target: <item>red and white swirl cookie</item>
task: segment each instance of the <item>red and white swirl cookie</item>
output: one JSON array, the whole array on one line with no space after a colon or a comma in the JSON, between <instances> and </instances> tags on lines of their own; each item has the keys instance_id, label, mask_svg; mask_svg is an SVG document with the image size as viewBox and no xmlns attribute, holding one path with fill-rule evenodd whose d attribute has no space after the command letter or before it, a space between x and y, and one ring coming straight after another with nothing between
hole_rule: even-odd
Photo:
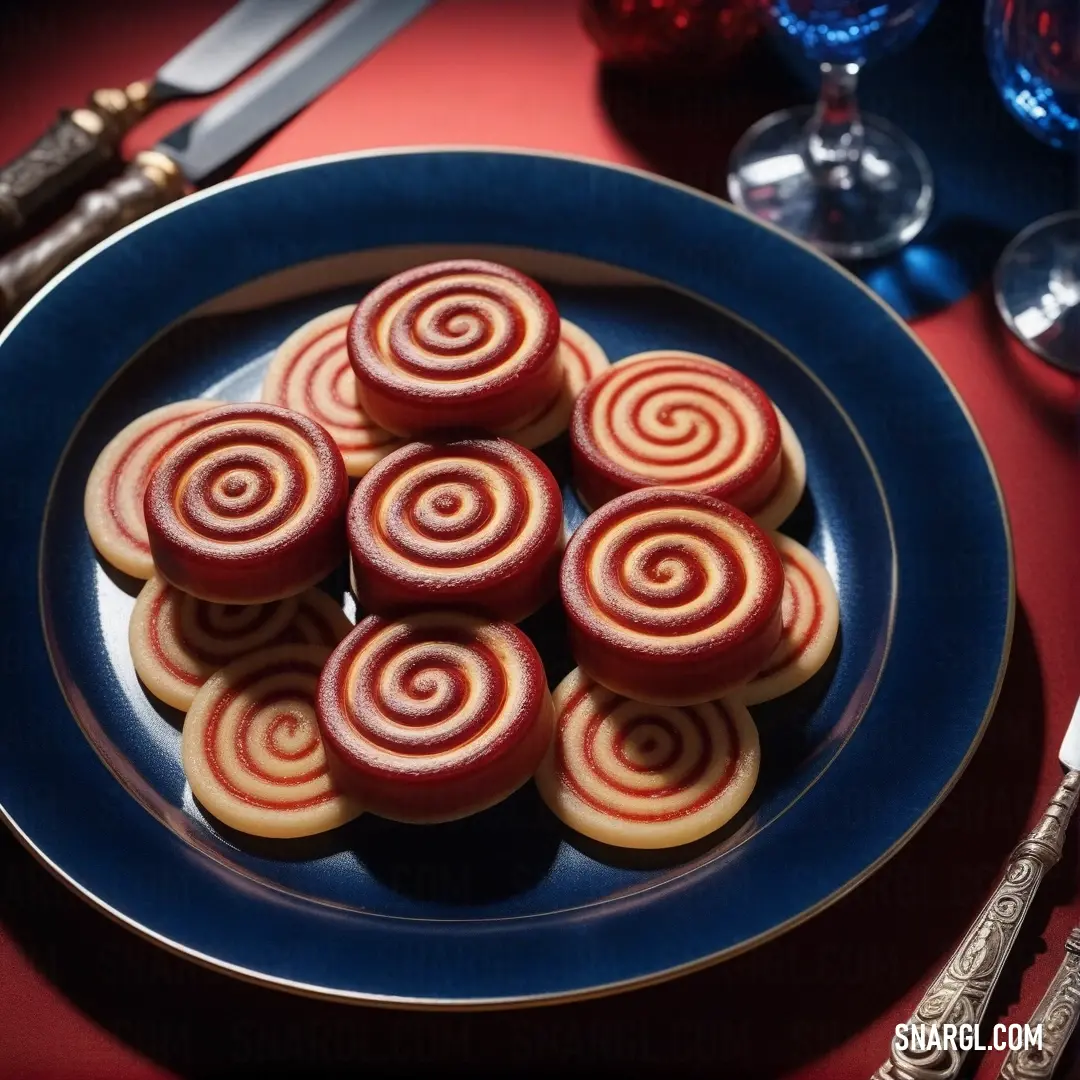
<instances>
[{"instance_id":1,"label":"red and white swirl cookie","mask_svg":"<svg viewBox=\"0 0 1080 1080\"><path fill-rule=\"evenodd\" d=\"M420 613L393 623L375 615L362 620L333 653L320 679L317 703L319 723L335 777L376 814L405 822L433 822L457 819L495 805L532 776L551 741L553 730L553 710L540 657L527 637L515 627L448 610Z\"/></svg>"},{"instance_id":2,"label":"red and white swirl cookie","mask_svg":"<svg viewBox=\"0 0 1080 1080\"><path fill-rule=\"evenodd\" d=\"M401 441L372 422L359 404L356 377L350 365L346 345L347 328L356 305L349 304L328 312L306 323L289 336L276 351L267 371L261 393L262 400L300 412L321 424L339 446L349 476L360 477L379 459L401 445Z\"/></svg>"},{"instance_id":3,"label":"red and white swirl cookie","mask_svg":"<svg viewBox=\"0 0 1080 1080\"><path fill-rule=\"evenodd\" d=\"M147 486L144 507L151 552L159 574L181 590L208 601L241 604L264 603L298 593L327 575L341 561L345 546L343 525L348 496L348 480L339 450L324 429L304 415L272 405L255 403L220 406L198 418L162 456Z\"/></svg>"},{"instance_id":4,"label":"red and white swirl cookie","mask_svg":"<svg viewBox=\"0 0 1080 1080\"><path fill-rule=\"evenodd\" d=\"M197 693L185 717L182 738L182 764L194 797L213 815L228 826L251 835L280 838L308 836L334 828L360 815L362 805L338 789L328 770L327 761L315 715L314 700L319 674L330 650L316 645L281 645L251 653L211 676Z\"/></svg>"},{"instance_id":5,"label":"red and white swirl cookie","mask_svg":"<svg viewBox=\"0 0 1080 1080\"><path fill-rule=\"evenodd\" d=\"M282 643L337 645L354 625L339 603L321 589L312 587L296 596L298 608L294 618L283 636Z\"/></svg>"},{"instance_id":6,"label":"red and white swirl cookie","mask_svg":"<svg viewBox=\"0 0 1080 1080\"><path fill-rule=\"evenodd\" d=\"M551 298L541 286L520 272L495 263L477 260L453 260L420 266L390 278L367 295L354 314L348 332L348 352L359 383L359 401L369 417L388 430L404 436L449 429L503 430L526 423L556 397L563 376L558 357L560 319Z\"/></svg>"},{"instance_id":7,"label":"red and white swirl cookie","mask_svg":"<svg viewBox=\"0 0 1080 1080\"><path fill-rule=\"evenodd\" d=\"M186 712L197 692L210 675L240 657L270 645L286 643L311 644L332 648L353 628L340 606L321 590L313 587L298 595L266 604L244 605L222 605L199 600L173 587L157 575L145 584L136 601L129 625L129 643L135 670L148 689L164 702Z\"/></svg>"},{"instance_id":8,"label":"red and white swirl cookie","mask_svg":"<svg viewBox=\"0 0 1080 1080\"><path fill-rule=\"evenodd\" d=\"M173 403L151 411L127 425L104 448L92 468L84 494L84 517L96 551L113 567L133 577L147 579L155 572L144 517L144 495L151 474L161 456L189 427L194 418L219 405L217 401L197 399Z\"/></svg>"},{"instance_id":9,"label":"red and white swirl cookie","mask_svg":"<svg viewBox=\"0 0 1080 1080\"><path fill-rule=\"evenodd\" d=\"M414 442L386 457L360 481L350 502L346 526L352 557L353 585L361 609L380 614L392 614L444 605L468 609L513 623L524 618L556 594L563 541L562 501L557 481L534 454L504 439L491 438L436 444Z\"/></svg>"},{"instance_id":10,"label":"red and white swirl cookie","mask_svg":"<svg viewBox=\"0 0 1080 1080\"><path fill-rule=\"evenodd\" d=\"M748 801L758 778L760 754L758 732L745 706L728 700L678 707L645 704L614 694L575 668L555 690L556 735L536 775L537 787L550 809L571 828L600 842L627 848L653 849L671 847L695 841L726 824Z\"/></svg>"},{"instance_id":11,"label":"red and white swirl cookie","mask_svg":"<svg viewBox=\"0 0 1080 1080\"><path fill-rule=\"evenodd\" d=\"M575 404L571 427L574 476L578 490L588 507L595 508L624 493L650 486L696 490L744 508L760 504L775 490L781 474L781 435L779 421L770 399L756 383L729 366L695 353L665 350L637 354L621 360L589 384Z\"/></svg>"},{"instance_id":12,"label":"red and white swirl cookie","mask_svg":"<svg viewBox=\"0 0 1080 1080\"><path fill-rule=\"evenodd\" d=\"M835 587L826 568L806 547L777 532L772 538L781 558L785 579L782 607L783 630L780 641L773 654L752 681L734 692L734 696L747 705L772 700L794 689L810 679L824 665L832 650L839 627L839 603Z\"/></svg>"},{"instance_id":13,"label":"red and white swirl cookie","mask_svg":"<svg viewBox=\"0 0 1080 1080\"><path fill-rule=\"evenodd\" d=\"M728 504L696 492L652 488L626 494L604 505L579 527L568 544L561 571L561 592L569 623L571 648L580 667L595 680L619 694L644 702L692 704L716 699L753 678L772 654L780 638L784 578L780 558L768 536L743 513Z\"/></svg>"},{"instance_id":14,"label":"red and white swirl cookie","mask_svg":"<svg viewBox=\"0 0 1080 1080\"><path fill-rule=\"evenodd\" d=\"M805 454L801 442L786 417L774 406L781 430L781 469L775 488L761 503L747 508L747 512L764 529L773 530L779 527L792 513L800 501L806 486L807 470Z\"/></svg>"},{"instance_id":15,"label":"red and white swirl cookie","mask_svg":"<svg viewBox=\"0 0 1080 1080\"><path fill-rule=\"evenodd\" d=\"M562 384L557 396L540 414L525 425L500 433L521 445L531 449L551 441L567 430L576 400L586 385L611 366L605 352L592 336L575 324L564 318L561 321L561 331L558 355L563 375Z\"/></svg>"}]
</instances>

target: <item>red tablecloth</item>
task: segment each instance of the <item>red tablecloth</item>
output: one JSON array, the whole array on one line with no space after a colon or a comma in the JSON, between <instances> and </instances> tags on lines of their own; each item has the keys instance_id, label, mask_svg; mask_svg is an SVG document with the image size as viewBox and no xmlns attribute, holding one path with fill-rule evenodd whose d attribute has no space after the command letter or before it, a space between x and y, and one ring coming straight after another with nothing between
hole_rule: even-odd
<instances>
[{"instance_id":1,"label":"red tablecloth","mask_svg":"<svg viewBox=\"0 0 1080 1080\"><path fill-rule=\"evenodd\" d=\"M985 437L1005 490L1014 529L1019 599L1015 642L999 708L968 771L931 821L901 853L854 893L776 942L708 971L617 998L525 1012L456 1016L402 1013L317 1003L252 987L177 960L114 925L70 894L0 831L0 1076L150 1077L307 1064L350 1071L440 1065L460 1069L505 1065L548 1071L563 1065L705 1071L717 1076L846 1078L867 1075L885 1055L893 1025L904 1019L983 901L1014 844L1039 814L1061 776L1055 752L1080 686L1080 450L1076 425L1080 383L1035 361L1003 332L985 290L915 327L960 390ZM443 0L273 138L247 165L248 171L313 155L384 145L486 144L537 147L648 166L617 133L598 94L596 53L577 21L576 0ZM23 148L61 106L75 104L94 86L121 84L154 69L228 5L225 0L180 3L66 5L53 17L21 4L0 23L0 160ZM1080 917L1075 840L1040 893L987 1020L1027 1018L1061 958L1065 936ZM130 140L136 150L202 106L177 102L150 119ZM994 1077L1002 1055L987 1052L976 1075ZM1074 1053L1065 1075L1080 1075L1080 1054Z\"/></svg>"}]
</instances>

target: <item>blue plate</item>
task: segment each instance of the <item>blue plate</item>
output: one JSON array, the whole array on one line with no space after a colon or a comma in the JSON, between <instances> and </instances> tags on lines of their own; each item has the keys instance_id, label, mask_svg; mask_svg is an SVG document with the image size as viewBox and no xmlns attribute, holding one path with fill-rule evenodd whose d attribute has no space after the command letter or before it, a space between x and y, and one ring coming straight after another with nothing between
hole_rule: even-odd
<instances>
[{"instance_id":1,"label":"blue plate","mask_svg":"<svg viewBox=\"0 0 1080 1080\"><path fill-rule=\"evenodd\" d=\"M805 248L714 200L634 171L548 155L458 150L356 155L304 164L234 181L154 215L96 250L47 288L0 338L5 622L0 632L8 703L0 719L0 802L7 821L37 857L89 900L130 927L187 956L261 982L330 997L422 1006L473 1006L565 1000L658 980L746 949L818 911L877 868L928 818L973 753L994 703L1010 639L1013 609L1012 553L999 489L981 442L946 378L901 322L853 278ZM153 406L191 396L254 398L270 351L294 328L320 311L359 298L374 280L426 258L461 252L498 257L541 278L565 315L588 329L613 357L664 345L717 355L760 381L798 431L808 456L809 493L785 528L820 554L839 585L842 633L827 670L793 696L754 710L764 743L762 776L750 806L723 831L678 851L634 855L588 842L560 827L529 784L500 806L463 822L426 828L389 823L370 815L313 841L253 842L206 817L192 800L179 764L179 715L154 702L135 677L125 640L135 587L96 559L82 521L82 489L98 451L123 424ZM560 610L554 604L527 621L554 685L571 667ZM571 489L564 442L544 451L564 485L570 526L583 519Z\"/></svg>"}]
</instances>

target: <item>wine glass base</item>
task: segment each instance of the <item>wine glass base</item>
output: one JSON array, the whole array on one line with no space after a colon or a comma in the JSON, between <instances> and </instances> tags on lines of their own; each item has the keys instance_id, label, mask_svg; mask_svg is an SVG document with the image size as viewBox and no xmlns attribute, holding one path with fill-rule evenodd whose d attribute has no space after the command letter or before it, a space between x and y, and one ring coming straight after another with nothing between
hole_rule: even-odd
<instances>
[{"instance_id":1,"label":"wine glass base","mask_svg":"<svg viewBox=\"0 0 1080 1080\"><path fill-rule=\"evenodd\" d=\"M873 116L863 115L864 139L862 157L856 165L824 170L811 162L806 127L814 110L800 107L771 114L749 128L734 149L729 164L728 187L730 199L739 207L802 239L836 259L851 260L879 257L901 248L919 233L930 216L933 199L932 173L924 154L909 138L886 121Z\"/></svg>"},{"instance_id":2,"label":"wine glass base","mask_svg":"<svg viewBox=\"0 0 1080 1080\"><path fill-rule=\"evenodd\" d=\"M995 299L1002 317L1009 329L1036 354L1067 371L1080 372L1080 212L1074 211L1049 216L1026 228L1007 246L998 263L995 273Z\"/></svg>"}]
</instances>

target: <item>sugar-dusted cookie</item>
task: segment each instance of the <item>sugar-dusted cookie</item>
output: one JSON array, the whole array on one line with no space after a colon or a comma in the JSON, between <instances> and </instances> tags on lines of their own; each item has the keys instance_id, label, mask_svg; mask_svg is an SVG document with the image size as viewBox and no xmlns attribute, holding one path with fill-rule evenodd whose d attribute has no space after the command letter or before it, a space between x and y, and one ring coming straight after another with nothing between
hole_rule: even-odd
<instances>
[{"instance_id":1,"label":"sugar-dusted cookie","mask_svg":"<svg viewBox=\"0 0 1080 1080\"><path fill-rule=\"evenodd\" d=\"M348 480L339 450L322 427L300 413L263 403L223 405L194 420L185 434L163 454L149 481L144 506L151 551L158 573L179 589L205 600L241 604L262 603L299 593L328 574L345 554L344 518L348 497Z\"/></svg>"},{"instance_id":2,"label":"sugar-dusted cookie","mask_svg":"<svg viewBox=\"0 0 1080 1080\"><path fill-rule=\"evenodd\" d=\"M576 400L586 385L611 366L605 352L592 336L564 317L561 321L561 331L558 355L563 374L562 385L555 399L537 416L522 426L502 432L504 436L530 449L540 446L554 439L567 430Z\"/></svg>"},{"instance_id":3,"label":"sugar-dusted cookie","mask_svg":"<svg viewBox=\"0 0 1080 1080\"><path fill-rule=\"evenodd\" d=\"M716 699L753 678L776 648L781 632L781 603L784 581L781 561L769 537L745 514L728 504L696 492L653 488L632 492L605 504L579 527L568 544L561 570L561 593L569 624L571 649L580 667L595 680L625 697L664 704L689 704Z\"/></svg>"},{"instance_id":4,"label":"sugar-dusted cookie","mask_svg":"<svg viewBox=\"0 0 1080 1080\"><path fill-rule=\"evenodd\" d=\"M119 432L104 448L92 468L84 494L84 515L92 542L103 559L122 572L137 578L149 579L154 571L144 517L144 495L151 474L161 456L188 428L192 420L220 403L213 400L193 399L165 405L134 420Z\"/></svg>"},{"instance_id":5,"label":"sugar-dusted cookie","mask_svg":"<svg viewBox=\"0 0 1080 1080\"><path fill-rule=\"evenodd\" d=\"M575 483L585 503L593 509L626 492L652 486L699 491L743 508L757 505L775 490L781 471L781 436L779 420L770 399L755 382L729 366L697 354L673 350L640 353L617 362L587 386L576 402L570 427Z\"/></svg>"},{"instance_id":6,"label":"sugar-dusted cookie","mask_svg":"<svg viewBox=\"0 0 1080 1080\"><path fill-rule=\"evenodd\" d=\"M533 644L516 627L449 610L417 614L393 622L374 615L362 620L333 653L320 678L317 702L319 722L335 778L370 810L388 818L410 822L435 822L462 818L501 801L533 775L553 735L553 711L542 664Z\"/></svg>"},{"instance_id":7,"label":"sugar-dusted cookie","mask_svg":"<svg viewBox=\"0 0 1080 1080\"><path fill-rule=\"evenodd\" d=\"M284 642L302 644L310 643L334 646L352 629L353 624L338 601L319 588L310 588L297 595L298 605L297 613L284 634Z\"/></svg>"},{"instance_id":8,"label":"sugar-dusted cookie","mask_svg":"<svg viewBox=\"0 0 1080 1080\"><path fill-rule=\"evenodd\" d=\"M556 734L535 778L544 801L560 819L575 830L604 843L631 848L667 848L697 840L727 823L746 803L758 778L760 751L756 728L744 705L728 700L685 706L647 705L619 696L575 668L555 690Z\"/></svg>"},{"instance_id":9,"label":"sugar-dusted cookie","mask_svg":"<svg viewBox=\"0 0 1080 1080\"><path fill-rule=\"evenodd\" d=\"M441 443L413 442L383 459L359 483L350 502L347 520L354 588L362 610L386 615L445 605L468 609L516 623L557 593L559 563L563 545L562 501L558 485L544 464L530 452L505 439L490 438Z\"/></svg>"},{"instance_id":10,"label":"sugar-dusted cookie","mask_svg":"<svg viewBox=\"0 0 1080 1080\"><path fill-rule=\"evenodd\" d=\"M350 304L335 309L310 320L291 334L277 349L267 371L261 393L262 400L300 412L321 424L333 438L341 452L349 476L360 477L379 459L402 444L400 440L371 421L358 403L356 377L350 365L346 345L347 327L356 305Z\"/></svg>"},{"instance_id":11,"label":"sugar-dusted cookie","mask_svg":"<svg viewBox=\"0 0 1080 1080\"><path fill-rule=\"evenodd\" d=\"M835 587L827 570L812 552L797 542L779 533L774 533L772 539L781 557L785 578L782 606L783 628L779 645L753 680L734 692L734 696L748 705L776 698L806 682L824 665L832 650L839 626L839 604Z\"/></svg>"},{"instance_id":12,"label":"sugar-dusted cookie","mask_svg":"<svg viewBox=\"0 0 1080 1080\"><path fill-rule=\"evenodd\" d=\"M317 682L329 650L316 645L281 645L257 651L236 661L210 677L198 691L185 717L182 739L182 763L193 794L208 811L225 824L242 832L263 837L300 837L327 831L360 815L361 804L338 789L330 775L313 705Z\"/></svg>"},{"instance_id":13,"label":"sugar-dusted cookie","mask_svg":"<svg viewBox=\"0 0 1080 1080\"><path fill-rule=\"evenodd\" d=\"M395 434L413 436L448 429L503 430L526 423L557 396L563 375L558 359L559 316L548 293L528 276L496 263L477 260L451 260L412 268L385 281L360 301L347 334L349 355L358 380L360 404L374 421Z\"/></svg>"},{"instance_id":14,"label":"sugar-dusted cookie","mask_svg":"<svg viewBox=\"0 0 1080 1080\"><path fill-rule=\"evenodd\" d=\"M332 649L353 627L341 607L319 589L311 588L298 595L266 604L244 605L222 605L200 600L178 590L156 575L145 584L136 601L129 625L129 644L136 672L149 690L164 702L186 712L201 685L215 672L240 657L278 643L316 644Z\"/></svg>"}]
</instances>

